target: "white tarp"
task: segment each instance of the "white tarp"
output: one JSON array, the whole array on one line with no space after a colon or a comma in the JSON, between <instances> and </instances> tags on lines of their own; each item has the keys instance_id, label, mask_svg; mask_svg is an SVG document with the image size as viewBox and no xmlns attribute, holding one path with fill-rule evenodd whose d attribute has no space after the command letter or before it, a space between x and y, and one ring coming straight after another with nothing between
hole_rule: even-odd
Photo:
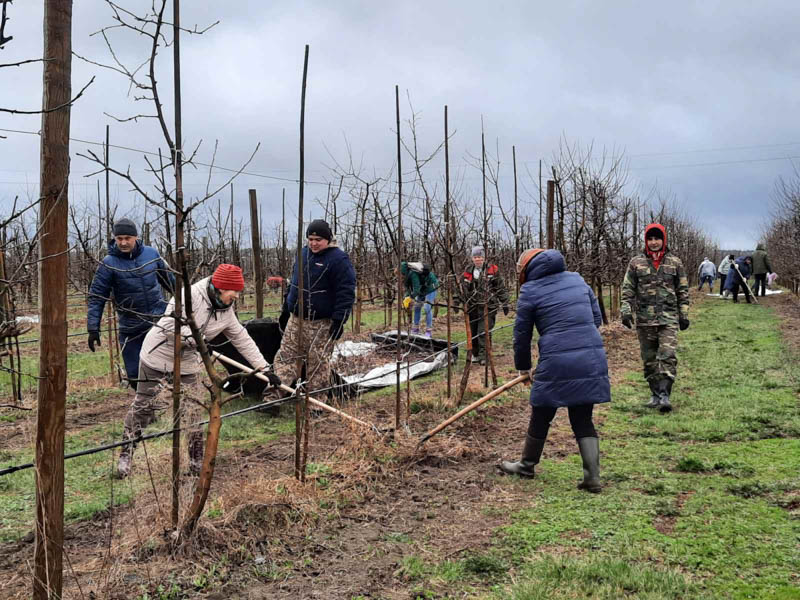
<instances>
[{"instance_id":1,"label":"white tarp","mask_svg":"<svg viewBox=\"0 0 800 600\"><path fill-rule=\"evenodd\" d=\"M708 293L705 295L718 298L725 299L732 299L732 296L729 292L727 296L721 296L718 294L712 293ZM766 289L766 296L772 295L779 294L783 293L783 290L779 289L774 290L770 289ZM744 296L744 290L740 287L740 296Z\"/></svg>"}]
</instances>

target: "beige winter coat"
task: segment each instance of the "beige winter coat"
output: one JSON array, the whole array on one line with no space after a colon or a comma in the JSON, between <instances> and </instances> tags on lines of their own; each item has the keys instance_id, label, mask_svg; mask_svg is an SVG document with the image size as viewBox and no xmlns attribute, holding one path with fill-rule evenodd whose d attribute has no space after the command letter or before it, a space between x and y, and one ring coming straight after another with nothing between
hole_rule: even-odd
<instances>
[{"instance_id":1,"label":"beige winter coat","mask_svg":"<svg viewBox=\"0 0 800 600\"><path fill-rule=\"evenodd\" d=\"M192 284L192 305L195 320L206 341L210 340L223 332L254 369L263 368L268 364L252 339L237 318L232 307L222 310L215 310L208 295L209 277ZM169 303L162 318L150 329L145 338L140 355L140 361L149 367L165 373L173 371L174 343L174 297ZM181 327L184 344L181 354L181 375L195 374L201 369L202 363L200 355L196 349L188 325ZM183 314L185 314L185 301Z\"/></svg>"}]
</instances>

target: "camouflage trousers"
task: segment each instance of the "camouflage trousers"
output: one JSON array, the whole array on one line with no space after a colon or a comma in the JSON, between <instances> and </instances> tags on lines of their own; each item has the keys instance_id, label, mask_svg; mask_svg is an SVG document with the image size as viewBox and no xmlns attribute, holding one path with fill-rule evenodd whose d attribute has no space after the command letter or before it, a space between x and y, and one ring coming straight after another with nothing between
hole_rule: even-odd
<instances>
[{"instance_id":1,"label":"camouflage trousers","mask_svg":"<svg viewBox=\"0 0 800 600\"><path fill-rule=\"evenodd\" d=\"M149 367L140 362L136 394L124 421L123 440L134 439L140 436L143 429L157 420L159 413L165 411L171 406L172 388L170 383L173 375ZM202 421L205 413L201 405L193 399L197 391L193 389L197 381L197 374L181 375L182 400L181 405L181 423L185 426ZM198 450L202 460L202 448L203 432L198 426L187 430L187 441L190 460L195 461ZM121 454L132 455L137 444L135 442L122 448Z\"/></svg>"},{"instance_id":2,"label":"camouflage trousers","mask_svg":"<svg viewBox=\"0 0 800 600\"><path fill-rule=\"evenodd\" d=\"M306 386L310 394L314 394L315 390L327 390L330 386L330 360L335 344L329 337L331 319L303 320L302 325L303 332L301 339L299 328L299 319L295 315L291 315L282 339L281 346L274 362L274 370L284 384L289 385L298 378L297 371L297 358L303 359L307 356L307 360L304 364L306 375L302 378L307 382Z\"/></svg>"},{"instance_id":3,"label":"camouflage trousers","mask_svg":"<svg viewBox=\"0 0 800 600\"><path fill-rule=\"evenodd\" d=\"M665 376L673 380L677 377L677 358L676 354L678 329L676 325L659 326L638 326L637 331L640 345L641 357L643 362L645 379L649 381L653 378L658 378Z\"/></svg>"}]
</instances>

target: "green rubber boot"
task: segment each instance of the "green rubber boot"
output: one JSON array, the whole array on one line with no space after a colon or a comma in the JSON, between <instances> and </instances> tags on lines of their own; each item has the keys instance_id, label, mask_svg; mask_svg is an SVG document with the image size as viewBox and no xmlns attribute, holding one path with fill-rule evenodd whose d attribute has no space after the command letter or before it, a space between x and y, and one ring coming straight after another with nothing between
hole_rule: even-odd
<instances>
[{"instance_id":1,"label":"green rubber boot","mask_svg":"<svg viewBox=\"0 0 800 600\"><path fill-rule=\"evenodd\" d=\"M583 464L583 469L584 479L577 485L578 489L585 490L592 493L599 493L601 490L601 485L599 477L599 439L596 437L585 437L577 440Z\"/></svg>"},{"instance_id":2,"label":"green rubber boot","mask_svg":"<svg viewBox=\"0 0 800 600\"><path fill-rule=\"evenodd\" d=\"M525 478L534 478L534 466L539 463L543 448L546 440L531 437L530 435L526 435L525 444L523 450L522 457L519 462L502 461L500 468L504 473L515 475Z\"/></svg>"}]
</instances>

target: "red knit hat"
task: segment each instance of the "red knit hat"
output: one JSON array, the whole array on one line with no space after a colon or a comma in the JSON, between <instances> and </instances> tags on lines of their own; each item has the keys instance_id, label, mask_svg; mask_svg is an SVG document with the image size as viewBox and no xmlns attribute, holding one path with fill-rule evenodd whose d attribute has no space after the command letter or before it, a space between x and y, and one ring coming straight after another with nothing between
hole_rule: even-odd
<instances>
[{"instance_id":1,"label":"red knit hat","mask_svg":"<svg viewBox=\"0 0 800 600\"><path fill-rule=\"evenodd\" d=\"M242 291L244 288L244 280L241 268L235 265L227 264L220 264L214 272L211 278L212 283L218 290L227 290Z\"/></svg>"}]
</instances>

